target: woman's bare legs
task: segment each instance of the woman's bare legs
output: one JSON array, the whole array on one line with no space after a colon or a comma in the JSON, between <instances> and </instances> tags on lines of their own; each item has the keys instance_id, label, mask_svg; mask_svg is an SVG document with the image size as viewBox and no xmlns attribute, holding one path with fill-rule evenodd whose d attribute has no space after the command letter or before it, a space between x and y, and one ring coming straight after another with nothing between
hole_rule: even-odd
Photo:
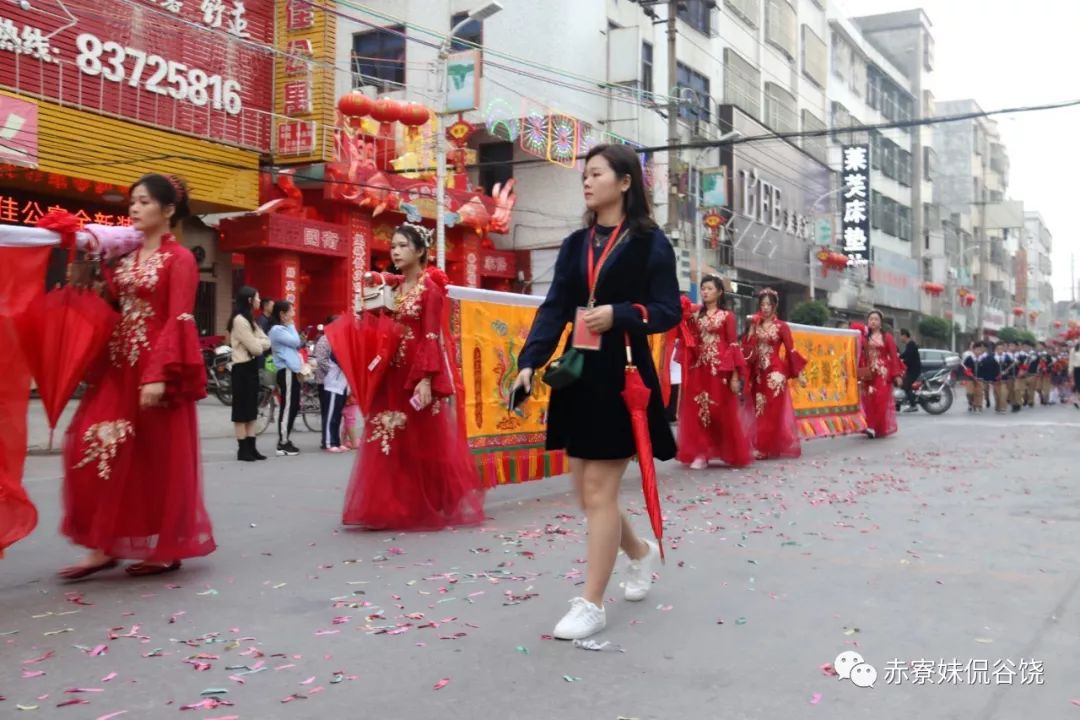
<instances>
[{"instance_id":1,"label":"woman's bare legs","mask_svg":"<svg viewBox=\"0 0 1080 720\"><path fill-rule=\"evenodd\" d=\"M648 546L638 538L624 514L619 510L618 499L620 481L630 460L586 460L571 458L571 468L576 492L587 519L587 561L584 599L602 608L604 596L620 546L633 560L648 554Z\"/></svg>"}]
</instances>

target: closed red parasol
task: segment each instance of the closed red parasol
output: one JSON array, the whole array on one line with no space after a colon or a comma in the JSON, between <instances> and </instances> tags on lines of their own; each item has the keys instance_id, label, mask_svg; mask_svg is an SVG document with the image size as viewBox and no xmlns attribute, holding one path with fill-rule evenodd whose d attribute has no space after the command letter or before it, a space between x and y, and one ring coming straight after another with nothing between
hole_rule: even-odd
<instances>
[{"instance_id":1,"label":"closed red parasol","mask_svg":"<svg viewBox=\"0 0 1080 720\"><path fill-rule=\"evenodd\" d=\"M69 285L50 292L31 303L15 320L15 328L24 357L37 385L51 429L55 429L65 405L102 352L119 318L118 314L96 293ZM59 232L62 237L61 246L73 251L78 220L68 214L55 212L39 220L39 226Z\"/></svg>"},{"instance_id":2,"label":"closed red parasol","mask_svg":"<svg viewBox=\"0 0 1080 720\"><path fill-rule=\"evenodd\" d=\"M367 417L375 394L405 332L405 327L392 318L389 308L384 305L366 307L357 315L352 314L343 316L326 327L325 331L332 349L356 399L362 415ZM389 292L381 297L390 297Z\"/></svg>"},{"instance_id":3,"label":"closed red parasol","mask_svg":"<svg viewBox=\"0 0 1080 720\"><path fill-rule=\"evenodd\" d=\"M630 415L636 450L642 477L642 489L652 529L659 546L662 562L664 558L662 513L658 491L656 472L651 439L648 423L648 406L652 390L646 386L633 362L629 334L625 336L627 362L625 372L625 385L621 393ZM648 314L643 306L635 305L647 322Z\"/></svg>"}]
</instances>

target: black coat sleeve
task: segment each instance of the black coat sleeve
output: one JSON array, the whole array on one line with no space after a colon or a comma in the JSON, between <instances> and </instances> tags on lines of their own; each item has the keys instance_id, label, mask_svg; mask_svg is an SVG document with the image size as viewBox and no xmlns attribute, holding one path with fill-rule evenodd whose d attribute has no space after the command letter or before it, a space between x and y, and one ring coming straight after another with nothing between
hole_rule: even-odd
<instances>
[{"instance_id":1,"label":"black coat sleeve","mask_svg":"<svg viewBox=\"0 0 1080 720\"><path fill-rule=\"evenodd\" d=\"M665 332L677 326L682 319L682 312L674 252L670 242L662 232L656 230L653 235L646 275L646 297L643 303L648 313L648 322L644 321L640 311L628 302L613 304L613 330L642 334Z\"/></svg>"},{"instance_id":2,"label":"black coat sleeve","mask_svg":"<svg viewBox=\"0 0 1080 720\"><path fill-rule=\"evenodd\" d=\"M553 273L553 279L545 299L539 307L535 316L527 339L519 356L518 364L519 368L536 370L544 366L551 357L564 333L567 325L573 318L574 306L569 290L571 269L575 246L574 236L570 236L563 243L558 254Z\"/></svg>"}]
</instances>

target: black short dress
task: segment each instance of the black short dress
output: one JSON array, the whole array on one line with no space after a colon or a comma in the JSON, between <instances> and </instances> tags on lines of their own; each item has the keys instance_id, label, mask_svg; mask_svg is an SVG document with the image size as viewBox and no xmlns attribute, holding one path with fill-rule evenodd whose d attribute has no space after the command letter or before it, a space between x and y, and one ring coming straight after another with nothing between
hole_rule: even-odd
<instances>
[{"instance_id":1,"label":"black short dress","mask_svg":"<svg viewBox=\"0 0 1080 720\"><path fill-rule=\"evenodd\" d=\"M652 391L647 413L654 457L663 461L675 457L675 440L666 419L657 372L648 345L647 334L666 332L677 325L682 316L674 253L670 241L658 228L627 232L615 246L601 268L595 291L596 306L611 304L614 308L614 327L603 335L600 351L582 351L585 357L582 377L569 387L551 392L546 438L547 450L566 450L569 456L581 459L605 460L624 459L637 455L629 412L621 395L625 381L625 334L629 331L633 359L644 382ZM588 304L587 251L598 259L613 228L596 226L595 239L587 228L577 231L563 241L555 266L553 280L545 301L539 308L518 363L519 367L535 369L534 382L541 382L542 369L552 357L568 323L573 322L577 308ZM644 322L635 304L646 307L649 321ZM569 339L562 352L570 348Z\"/></svg>"}]
</instances>

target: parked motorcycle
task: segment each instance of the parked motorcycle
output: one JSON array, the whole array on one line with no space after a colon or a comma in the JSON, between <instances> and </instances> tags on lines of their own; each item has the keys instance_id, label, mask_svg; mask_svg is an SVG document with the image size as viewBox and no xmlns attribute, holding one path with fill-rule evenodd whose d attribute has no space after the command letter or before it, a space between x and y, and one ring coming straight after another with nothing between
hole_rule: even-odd
<instances>
[{"instance_id":1,"label":"parked motorcycle","mask_svg":"<svg viewBox=\"0 0 1080 720\"><path fill-rule=\"evenodd\" d=\"M206 366L208 391L212 393L225 405L229 406L232 402L231 367L232 363L232 351L230 345L223 345L213 348L203 348L204 362Z\"/></svg>"},{"instance_id":2,"label":"parked motorcycle","mask_svg":"<svg viewBox=\"0 0 1080 720\"><path fill-rule=\"evenodd\" d=\"M912 387L918 406L931 415L939 415L948 411L952 406L954 399L953 391L955 366L949 363L939 369L923 375L914 382ZM906 395L902 387L894 387L893 393L897 411L906 403Z\"/></svg>"}]
</instances>

